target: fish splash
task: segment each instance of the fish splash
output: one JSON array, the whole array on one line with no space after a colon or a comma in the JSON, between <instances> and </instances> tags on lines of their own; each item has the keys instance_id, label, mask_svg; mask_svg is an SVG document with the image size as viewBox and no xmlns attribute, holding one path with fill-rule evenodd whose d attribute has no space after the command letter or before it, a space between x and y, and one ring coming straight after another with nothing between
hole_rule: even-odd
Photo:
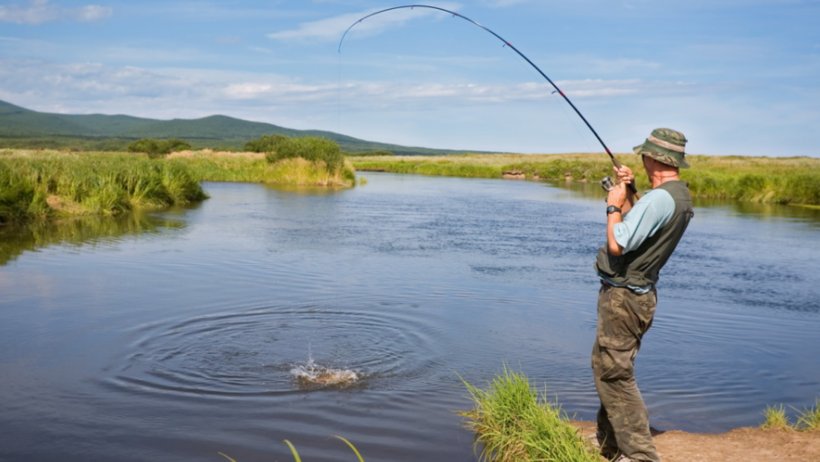
<instances>
[{"instance_id":1,"label":"fish splash","mask_svg":"<svg viewBox=\"0 0 820 462\"><path fill-rule=\"evenodd\" d=\"M311 390L327 388L344 388L349 387L359 382L361 375L352 370L346 369L337 369L321 366L315 363L311 357L306 364L297 366L291 369L290 373L295 377L298 384L301 389Z\"/></svg>"}]
</instances>

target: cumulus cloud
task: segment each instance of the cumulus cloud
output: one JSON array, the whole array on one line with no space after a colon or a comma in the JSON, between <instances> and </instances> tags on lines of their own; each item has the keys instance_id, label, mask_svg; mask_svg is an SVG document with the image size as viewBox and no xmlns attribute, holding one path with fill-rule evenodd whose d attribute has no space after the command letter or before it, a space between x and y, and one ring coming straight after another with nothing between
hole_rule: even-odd
<instances>
[{"instance_id":1,"label":"cumulus cloud","mask_svg":"<svg viewBox=\"0 0 820 462\"><path fill-rule=\"evenodd\" d=\"M352 13L302 23L294 29L283 30L268 34L269 38L276 40L318 40L333 41L338 40L345 31L359 19L378 10L369 10L364 12ZM434 15L441 13L432 9L424 8L415 8L413 14L387 13L378 15L368 19L356 25L356 31L361 34L374 35L392 27L401 25L411 20ZM452 10L457 10L460 5L439 3L435 5Z\"/></svg>"},{"instance_id":2,"label":"cumulus cloud","mask_svg":"<svg viewBox=\"0 0 820 462\"><path fill-rule=\"evenodd\" d=\"M0 6L0 22L9 22L23 24L35 25L58 20L67 20L89 22L98 21L111 16L113 10L109 7L91 4L78 7L62 7L51 3L47 0L30 0L26 5L18 5Z\"/></svg>"}]
</instances>

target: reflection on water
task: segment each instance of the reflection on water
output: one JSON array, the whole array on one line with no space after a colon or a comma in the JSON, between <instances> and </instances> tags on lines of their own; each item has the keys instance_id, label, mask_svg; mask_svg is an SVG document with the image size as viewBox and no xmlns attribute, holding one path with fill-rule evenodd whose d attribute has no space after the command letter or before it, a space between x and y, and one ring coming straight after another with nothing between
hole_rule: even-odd
<instances>
[{"instance_id":1,"label":"reflection on water","mask_svg":"<svg viewBox=\"0 0 820 462\"><path fill-rule=\"evenodd\" d=\"M58 244L77 246L90 245L107 241L115 241L124 236L132 236L148 233L156 233L163 229L179 229L184 227L184 221L137 212L114 217L106 216L85 216L55 221L37 221L29 224L0 226L0 265L6 264L24 252Z\"/></svg>"}]
</instances>

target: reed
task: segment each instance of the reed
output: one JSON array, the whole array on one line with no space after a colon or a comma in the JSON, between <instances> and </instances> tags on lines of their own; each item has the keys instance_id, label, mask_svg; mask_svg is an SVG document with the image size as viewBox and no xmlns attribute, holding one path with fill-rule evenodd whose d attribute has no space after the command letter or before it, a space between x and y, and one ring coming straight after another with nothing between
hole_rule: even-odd
<instances>
[{"instance_id":1,"label":"reed","mask_svg":"<svg viewBox=\"0 0 820 462\"><path fill-rule=\"evenodd\" d=\"M203 200L206 196L197 182L184 165L174 161L151 160L141 155L98 153L71 154L54 152L17 151L12 153L4 152L0 157L0 222L6 223L53 216L82 215L116 215L128 210L161 208L176 205L183 205Z\"/></svg>"},{"instance_id":2,"label":"reed","mask_svg":"<svg viewBox=\"0 0 820 462\"><path fill-rule=\"evenodd\" d=\"M464 381L475 407L461 414L467 418L467 427L476 433L476 445L481 445L479 461L512 461L599 462L600 458L571 424L560 408L548 402L544 396L538 394L523 374L510 371L505 367L502 373L494 378L487 389L482 390Z\"/></svg>"},{"instance_id":3,"label":"reed","mask_svg":"<svg viewBox=\"0 0 820 462\"><path fill-rule=\"evenodd\" d=\"M358 462L364 462L364 458L354 444L349 441L348 439L338 435L333 435L338 439L343 442L352 450L355 455ZM294 459L294 462L301 462L301 457L298 452L296 448L289 440L285 439L283 441L289 449ZM230 462L238 462L228 455L222 452L217 453Z\"/></svg>"},{"instance_id":4,"label":"reed","mask_svg":"<svg viewBox=\"0 0 820 462\"><path fill-rule=\"evenodd\" d=\"M688 157L691 169L681 169L681 178L688 183L695 198L798 205L820 207L820 159L804 157L782 158L731 156L711 156L695 155ZM570 181L579 182L596 182L605 176L612 175L612 167L608 157L602 154L572 153L568 154L541 155L503 154L499 155L479 154L448 156L407 156L349 157L356 170L466 177L502 178L505 173L513 173L531 180L542 180L558 183ZM627 154L616 157L635 172L639 189L649 188L639 157Z\"/></svg>"},{"instance_id":5,"label":"reed","mask_svg":"<svg viewBox=\"0 0 820 462\"><path fill-rule=\"evenodd\" d=\"M342 159L339 166L329 167L324 160L310 160L299 157L283 158L270 163L263 154L251 153L218 153L207 151L172 154L171 159L184 163L194 177L200 181L235 182L248 182L298 186L350 187L355 186L355 170L350 162Z\"/></svg>"},{"instance_id":6,"label":"reed","mask_svg":"<svg viewBox=\"0 0 820 462\"><path fill-rule=\"evenodd\" d=\"M816 399L814 407L806 409L800 413L797 419L796 428L806 431L813 431L820 430L820 399Z\"/></svg>"}]
</instances>

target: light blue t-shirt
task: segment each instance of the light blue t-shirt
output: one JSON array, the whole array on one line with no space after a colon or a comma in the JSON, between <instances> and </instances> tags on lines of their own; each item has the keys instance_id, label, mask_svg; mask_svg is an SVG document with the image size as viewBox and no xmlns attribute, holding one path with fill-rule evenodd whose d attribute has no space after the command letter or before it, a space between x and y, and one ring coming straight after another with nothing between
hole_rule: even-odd
<instances>
[{"instance_id":1,"label":"light blue t-shirt","mask_svg":"<svg viewBox=\"0 0 820 462\"><path fill-rule=\"evenodd\" d=\"M663 189L653 189L644 195L623 217L623 221L614 225L614 236L616 241L623 249L624 253L636 250L650 237L669 222L675 212L675 202L670 193Z\"/></svg>"},{"instance_id":2,"label":"light blue t-shirt","mask_svg":"<svg viewBox=\"0 0 820 462\"><path fill-rule=\"evenodd\" d=\"M675 212L675 202L670 193L663 189L654 189L647 192L623 217L623 221L614 225L614 234L616 242L622 247L624 253L636 250L650 237L669 222ZM653 289L653 284L645 286L634 286L630 285L624 286L638 294L645 294ZM624 287L607 278L603 273L598 276L608 285L619 287Z\"/></svg>"}]
</instances>

